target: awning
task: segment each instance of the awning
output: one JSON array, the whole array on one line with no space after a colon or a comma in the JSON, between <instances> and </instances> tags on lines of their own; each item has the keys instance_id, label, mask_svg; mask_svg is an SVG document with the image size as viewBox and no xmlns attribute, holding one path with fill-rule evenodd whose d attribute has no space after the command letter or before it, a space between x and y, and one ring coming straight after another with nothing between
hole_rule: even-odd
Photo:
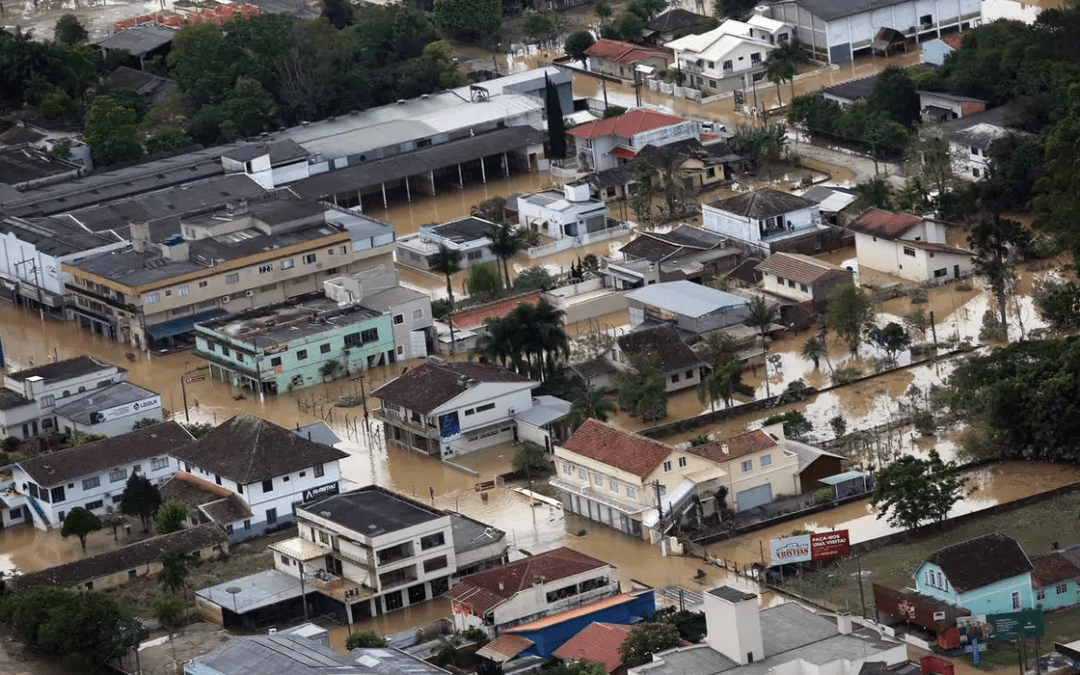
<instances>
[{"instance_id":1,"label":"awning","mask_svg":"<svg viewBox=\"0 0 1080 675\"><path fill-rule=\"evenodd\" d=\"M858 479L865 479L870 475L866 473L858 471L849 471L820 479L820 482L825 484L834 486L842 483Z\"/></svg>"},{"instance_id":2,"label":"awning","mask_svg":"<svg viewBox=\"0 0 1080 675\"><path fill-rule=\"evenodd\" d=\"M501 663L511 660L521 653L534 645L533 641L523 636L510 633L504 633L490 642L481 649L477 651L477 655Z\"/></svg>"},{"instance_id":3,"label":"awning","mask_svg":"<svg viewBox=\"0 0 1080 675\"><path fill-rule=\"evenodd\" d=\"M146 332L152 338L158 340L175 336L190 332L194 329L195 324L227 314L226 310L218 308L186 317L172 320L146 327Z\"/></svg>"},{"instance_id":4,"label":"awning","mask_svg":"<svg viewBox=\"0 0 1080 675\"><path fill-rule=\"evenodd\" d=\"M631 160L635 159L636 155L631 149L620 146L617 146L613 151L616 156L624 159Z\"/></svg>"}]
</instances>

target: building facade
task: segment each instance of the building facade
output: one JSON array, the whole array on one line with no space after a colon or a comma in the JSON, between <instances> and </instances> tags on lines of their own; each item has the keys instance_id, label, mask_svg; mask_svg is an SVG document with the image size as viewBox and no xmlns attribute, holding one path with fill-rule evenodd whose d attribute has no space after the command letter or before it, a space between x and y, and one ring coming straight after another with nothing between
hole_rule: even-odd
<instances>
[{"instance_id":1,"label":"building facade","mask_svg":"<svg viewBox=\"0 0 1080 675\"><path fill-rule=\"evenodd\" d=\"M837 265L805 255L788 253L776 253L755 268L762 275L761 288L767 293L812 307L816 311L824 311L829 293L836 285L853 282L853 272Z\"/></svg>"},{"instance_id":2,"label":"building facade","mask_svg":"<svg viewBox=\"0 0 1080 675\"><path fill-rule=\"evenodd\" d=\"M971 275L973 271L973 252L946 244L946 226L943 222L908 214L869 209L844 227L855 232L856 254L860 269L867 268L887 273L917 283L942 283Z\"/></svg>"},{"instance_id":3,"label":"building facade","mask_svg":"<svg viewBox=\"0 0 1080 675\"><path fill-rule=\"evenodd\" d=\"M687 334L698 335L744 323L749 316L750 301L743 297L687 281L674 281L650 285L631 291L627 294L631 328L646 324L669 323Z\"/></svg>"},{"instance_id":4,"label":"building facade","mask_svg":"<svg viewBox=\"0 0 1080 675\"><path fill-rule=\"evenodd\" d=\"M601 38L586 50L590 71L632 81L641 76L636 74L636 67L640 65L654 68L658 71L667 70L668 59L665 53L651 49L645 48L626 42Z\"/></svg>"},{"instance_id":5,"label":"building facade","mask_svg":"<svg viewBox=\"0 0 1080 675\"><path fill-rule=\"evenodd\" d=\"M818 204L802 197L767 188L702 205L702 228L731 239L755 253L766 256L775 252L796 250L809 246L809 253L822 250L824 246L819 234L826 228L823 222Z\"/></svg>"},{"instance_id":6,"label":"building facade","mask_svg":"<svg viewBox=\"0 0 1080 675\"><path fill-rule=\"evenodd\" d=\"M1009 612L1035 608L1035 593L1032 582L1033 564L1014 539L994 532L938 550L918 567L913 576L916 592L963 607L978 615Z\"/></svg>"},{"instance_id":7,"label":"building facade","mask_svg":"<svg viewBox=\"0 0 1080 675\"><path fill-rule=\"evenodd\" d=\"M557 239L576 237L583 243L587 243L589 234L603 231L609 227L608 216L610 209L602 202L591 198L589 186L586 182L564 184L562 191L550 190L528 195L518 195L516 202L520 227Z\"/></svg>"},{"instance_id":8,"label":"building facade","mask_svg":"<svg viewBox=\"0 0 1080 675\"><path fill-rule=\"evenodd\" d=\"M327 297L340 305L356 303L391 317L395 354L398 361L426 357L433 347L434 333L430 294L400 286L397 269L376 267L371 269L328 280L323 284Z\"/></svg>"},{"instance_id":9,"label":"building facade","mask_svg":"<svg viewBox=\"0 0 1080 675\"><path fill-rule=\"evenodd\" d=\"M398 263L424 270L430 270L436 256L442 246L461 254L460 265L463 269L486 262L494 263L498 260L491 250L491 231L496 227L494 223L474 216L469 216L435 226L422 226L417 234L404 236L397 241L396 258Z\"/></svg>"},{"instance_id":10,"label":"building facade","mask_svg":"<svg viewBox=\"0 0 1080 675\"><path fill-rule=\"evenodd\" d=\"M721 468L726 476L721 480L728 487L727 504L733 512L742 512L768 504L782 495L797 495L802 493L802 484L800 478L799 456L787 448L782 424L776 424L730 438L691 448L690 452L714 462Z\"/></svg>"},{"instance_id":11,"label":"building facade","mask_svg":"<svg viewBox=\"0 0 1080 675\"><path fill-rule=\"evenodd\" d=\"M775 47L776 36L765 26L757 27L732 19L728 19L711 31L698 35L690 35L668 42L665 46L673 51L679 68L687 77L688 84L709 95L740 89L747 89L765 78L765 62L769 54ZM768 19L764 20L778 24L782 29L784 24Z\"/></svg>"},{"instance_id":12,"label":"building facade","mask_svg":"<svg viewBox=\"0 0 1080 675\"><path fill-rule=\"evenodd\" d=\"M622 115L580 125L568 130L568 134L575 139L578 163L584 171L598 172L613 168L632 161L638 152L648 145L662 145L690 138L698 138L700 134L700 123L674 116L645 110L635 110Z\"/></svg>"}]
</instances>

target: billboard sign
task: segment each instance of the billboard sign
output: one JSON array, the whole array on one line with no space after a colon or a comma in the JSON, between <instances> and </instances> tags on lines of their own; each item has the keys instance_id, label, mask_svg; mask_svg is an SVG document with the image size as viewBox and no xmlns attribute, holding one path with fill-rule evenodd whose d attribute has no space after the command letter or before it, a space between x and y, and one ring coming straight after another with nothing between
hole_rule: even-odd
<instances>
[{"instance_id":1,"label":"billboard sign","mask_svg":"<svg viewBox=\"0 0 1080 675\"><path fill-rule=\"evenodd\" d=\"M825 560L848 555L850 551L850 539L848 530L837 530L825 532L808 534L770 540L771 561L773 565L797 562L816 561Z\"/></svg>"},{"instance_id":2,"label":"billboard sign","mask_svg":"<svg viewBox=\"0 0 1080 675\"><path fill-rule=\"evenodd\" d=\"M131 403L90 413L90 424L94 425L132 415L149 412L148 411L161 408L161 396L156 395L145 399Z\"/></svg>"},{"instance_id":3,"label":"billboard sign","mask_svg":"<svg viewBox=\"0 0 1080 675\"><path fill-rule=\"evenodd\" d=\"M307 502L317 498L339 494L339 482L334 482L308 489L303 492L303 501Z\"/></svg>"},{"instance_id":4,"label":"billboard sign","mask_svg":"<svg viewBox=\"0 0 1080 675\"><path fill-rule=\"evenodd\" d=\"M1042 612L1038 610L1021 611L987 615L987 623L992 627L991 635L994 639L1005 640L1014 640L1024 637L1045 636L1045 629Z\"/></svg>"}]
</instances>

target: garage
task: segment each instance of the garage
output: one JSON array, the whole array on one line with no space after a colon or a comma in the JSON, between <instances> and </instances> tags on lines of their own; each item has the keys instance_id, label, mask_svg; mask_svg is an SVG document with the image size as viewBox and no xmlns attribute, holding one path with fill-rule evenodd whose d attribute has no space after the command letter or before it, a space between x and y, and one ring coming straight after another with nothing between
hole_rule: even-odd
<instances>
[{"instance_id":1,"label":"garage","mask_svg":"<svg viewBox=\"0 0 1080 675\"><path fill-rule=\"evenodd\" d=\"M736 493L736 510L740 512L770 503L772 500L772 491L770 483Z\"/></svg>"}]
</instances>

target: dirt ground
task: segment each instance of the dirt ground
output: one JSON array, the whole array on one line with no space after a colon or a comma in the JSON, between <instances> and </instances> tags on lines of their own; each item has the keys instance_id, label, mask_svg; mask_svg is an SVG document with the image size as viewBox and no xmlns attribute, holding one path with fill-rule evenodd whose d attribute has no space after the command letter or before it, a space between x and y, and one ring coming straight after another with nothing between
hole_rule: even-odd
<instances>
[{"instance_id":1,"label":"dirt ground","mask_svg":"<svg viewBox=\"0 0 1080 675\"><path fill-rule=\"evenodd\" d=\"M231 637L227 631L206 622L202 621L189 625L174 634L172 644L167 639L159 644L141 649L139 653L139 662L143 675L177 675L182 672L183 663L197 656L205 654L226 641Z\"/></svg>"},{"instance_id":2,"label":"dirt ground","mask_svg":"<svg viewBox=\"0 0 1080 675\"><path fill-rule=\"evenodd\" d=\"M24 647L21 642L16 639L8 627L4 626L0 630L0 673L7 675L71 675L53 661Z\"/></svg>"}]
</instances>

